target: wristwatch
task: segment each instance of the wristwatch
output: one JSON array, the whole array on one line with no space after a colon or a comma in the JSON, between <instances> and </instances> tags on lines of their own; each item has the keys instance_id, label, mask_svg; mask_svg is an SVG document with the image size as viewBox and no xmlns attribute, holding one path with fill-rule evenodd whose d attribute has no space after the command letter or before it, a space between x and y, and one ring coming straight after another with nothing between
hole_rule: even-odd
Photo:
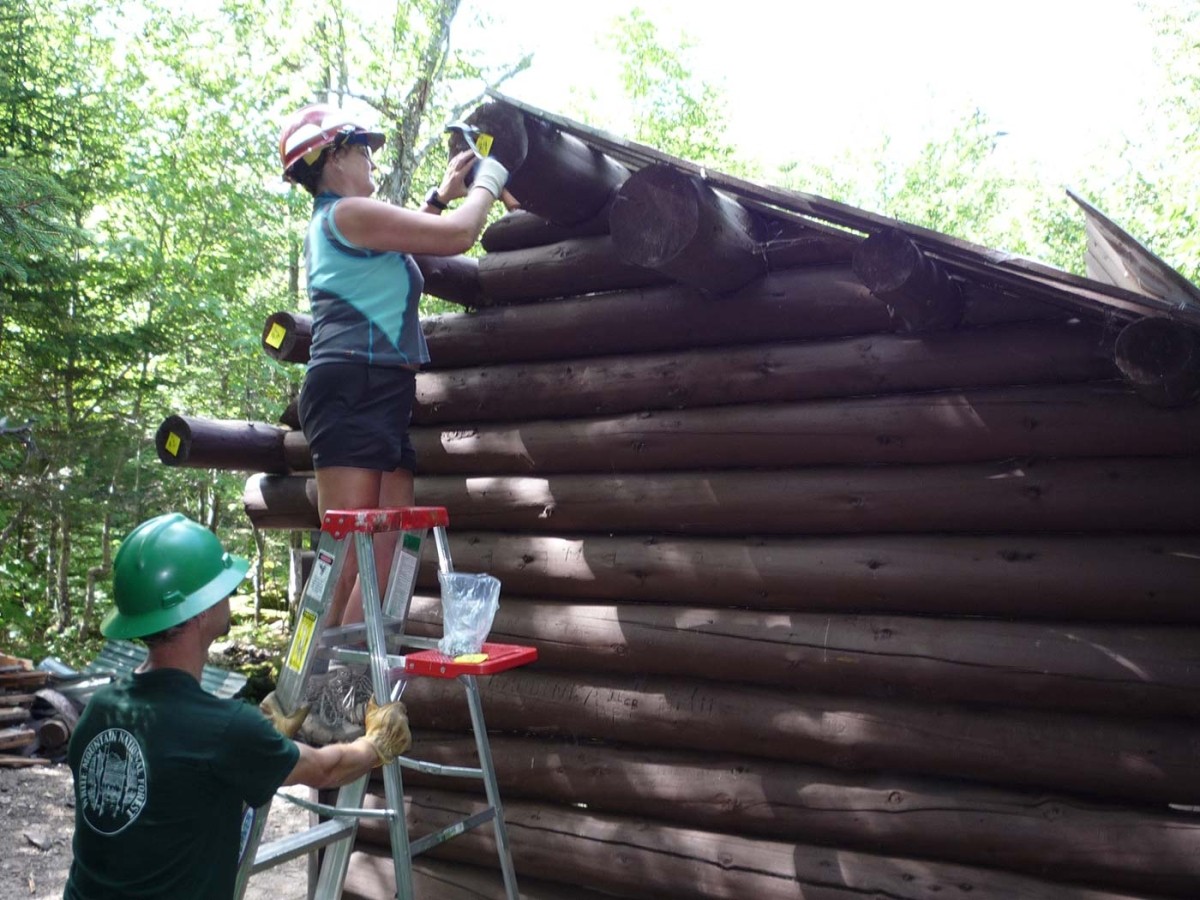
<instances>
[{"instance_id":1,"label":"wristwatch","mask_svg":"<svg viewBox=\"0 0 1200 900\"><path fill-rule=\"evenodd\" d=\"M427 205L439 211L443 211L448 209L448 205L441 200L436 186L431 188L424 201Z\"/></svg>"}]
</instances>

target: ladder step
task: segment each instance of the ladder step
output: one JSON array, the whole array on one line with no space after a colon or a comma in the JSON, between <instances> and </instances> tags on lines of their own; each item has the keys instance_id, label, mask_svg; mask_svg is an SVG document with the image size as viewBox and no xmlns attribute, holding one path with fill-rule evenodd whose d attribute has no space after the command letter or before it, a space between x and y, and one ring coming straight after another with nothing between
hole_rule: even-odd
<instances>
[{"instance_id":1,"label":"ladder step","mask_svg":"<svg viewBox=\"0 0 1200 900\"><path fill-rule=\"evenodd\" d=\"M495 817L495 808L490 806L485 809L469 817L410 843L412 856L415 856L454 838L469 830L492 821Z\"/></svg>"},{"instance_id":2,"label":"ladder step","mask_svg":"<svg viewBox=\"0 0 1200 900\"><path fill-rule=\"evenodd\" d=\"M357 827L357 821L352 819L339 819L323 822L305 831L259 846L250 874L255 874L303 855L311 851L331 845L339 841L353 838Z\"/></svg>"}]
</instances>

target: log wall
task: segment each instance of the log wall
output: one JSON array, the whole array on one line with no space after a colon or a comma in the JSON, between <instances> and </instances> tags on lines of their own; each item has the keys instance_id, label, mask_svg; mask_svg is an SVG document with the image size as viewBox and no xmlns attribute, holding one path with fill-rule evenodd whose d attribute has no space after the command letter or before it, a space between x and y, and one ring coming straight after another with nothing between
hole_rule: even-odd
<instances>
[{"instance_id":1,"label":"log wall","mask_svg":"<svg viewBox=\"0 0 1200 900\"><path fill-rule=\"evenodd\" d=\"M412 432L420 460L418 502L448 507L456 568L497 574L505 586L492 638L537 646L538 664L485 681L482 693L524 897L848 898L853 897L1107 898L1200 897L1200 775L1200 406L1154 404L1121 377L1110 323L937 267L918 279L911 252L856 251L857 237L769 220L659 169L614 195L620 172L538 124L529 134L530 157L569 153L582 204L524 175L526 211L506 216L483 239L488 252L456 297L477 309L424 321L434 363L420 375ZM283 427L170 419L159 436L166 463L247 470L246 512L259 528L315 528L315 493L302 436ZM406 687L417 758L470 765L466 707L454 683L427 679ZM502 896L487 829L436 848L420 871L419 896ZM472 785L408 771L410 826L419 836L480 805ZM362 825L347 896L383 899L394 893L378 827ZM739 271L707 278L702 235L661 250L682 215L720 232ZM409 620L413 633L440 633L435 571L427 559ZM274 356L304 362L306 320L280 318L297 340L278 339ZM646 222L664 195L672 220Z\"/></svg>"}]
</instances>

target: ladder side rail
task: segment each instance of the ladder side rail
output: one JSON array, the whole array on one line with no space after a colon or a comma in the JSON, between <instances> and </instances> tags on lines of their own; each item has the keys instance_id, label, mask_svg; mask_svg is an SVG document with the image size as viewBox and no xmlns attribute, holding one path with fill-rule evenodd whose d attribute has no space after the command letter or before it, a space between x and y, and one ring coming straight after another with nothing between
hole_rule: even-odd
<instances>
[{"instance_id":1,"label":"ladder side rail","mask_svg":"<svg viewBox=\"0 0 1200 900\"><path fill-rule=\"evenodd\" d=\"M276 696L286 713L295 712L303 699L304 686L311 671L319 641L346 558L346 544L322 530L312 573L305 588L287 653L284 658L276 688ZM233 900L242 900L250 877L253 871L273 798L253 810L246 810L243 815L243 838Z\"/></svg>"},{"instance_id":2,"label":"ladder side rail","mask_svg":"<svg viewBox=\"0 0 1200 900\"><path fill-rule=\"evenodd\" d=\"M413 900L412 863L404 804L404 795L400 764L394 760L383 767L385 795L389 808L393 813L388 822L398 900ZM370 656L370 667L376 702L380 706L392 701L383 622L383 611L379 601L374 561L372 556L367 567L360 566L360 578L363 582L363 609ZM360 554L370 554L370 541L366 535L355 535ZM349 855L348 846L342 879ZM411 586L408 591L409 598L412 592Z\"/></svg>"},{"instance_id":3,"label":"ladder side rail","mask_svg":"<svg viewBox=\"0 0 1200 900\"><path fill-rule=\"evenodd\" d=\"M453 572L453 566L446 527L444 526L434 526L433 530L438 557L439 572L443 574L449 574Z\"/></svg>"},{"instance_id":4,"label":"ladder side rail","mask_svg":"<svg viewBox=\"0 0 1200 900\"><path fill-rule=\"evenodd\" d=\"M481 699L476 677L472 675L460 675L457 679L465 685L472 725L489 808L495 812L493 821L497 850L508 900L519 900L519 896L510 845L505 824L499 789L483 714Z\"/></svg>"}]
</instances>

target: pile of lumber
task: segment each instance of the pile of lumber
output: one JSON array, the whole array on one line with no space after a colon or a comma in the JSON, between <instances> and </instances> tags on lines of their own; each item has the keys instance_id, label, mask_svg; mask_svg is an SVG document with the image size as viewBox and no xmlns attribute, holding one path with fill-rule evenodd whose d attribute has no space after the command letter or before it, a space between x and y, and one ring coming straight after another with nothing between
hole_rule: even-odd
<instances>
[{"instance_id":1,"label":"pile of lumber","mask_svg":"<svg viewBox=\"0 0 1200 900\"><path fill-rule=\"evenodd\" d=\"M60 760L65 754L71 733L78 719L78 711L69 699L49 687L50 673L36 669L31 661L0 653L0 767L43 765Z\"/></svg>"}]
</instances>

